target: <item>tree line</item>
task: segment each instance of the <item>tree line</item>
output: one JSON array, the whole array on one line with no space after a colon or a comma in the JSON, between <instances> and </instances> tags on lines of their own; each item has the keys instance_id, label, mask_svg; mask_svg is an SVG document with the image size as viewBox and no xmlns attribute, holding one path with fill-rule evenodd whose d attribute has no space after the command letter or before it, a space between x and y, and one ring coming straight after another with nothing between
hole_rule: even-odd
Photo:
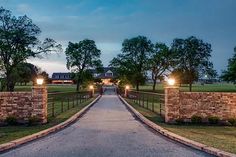
<instances>
[{"instance_id":1,"label":"tree line","mask_svg":"<svg viewBox=\"0 0 236 157\"><path fill-rule=\"evenodd\" d=\"M121 78L128 78L130 84L136 86L136 90L139 90L139 86L144 83L147 77L148 70L151 72L151 77L153 81L153 89L155 91L157 79L162 80L166 77L173 77L177 79L178 83L185 83L189 84L189 89L191 92L193 82L197 80L204 75L214 78L217 74L213 68L213 64L210 60L212 50L210 44L205 42L204 41L193 36L186 39L174 39L170 47L169 47L164 43L158 42L154 44L147 37L143 36L139 36L129 39L125 39L122 45L122 53L118 54L111 62L110 65L116 68L118 73Z\"/></svg>"},{"instance_id":2,"label":"tree line","mask_svg":"<svg viewBox=\"0 0 236 157\"><path fill-rule=\"evenodd\" d=\"M138 36L133 38L124 40L122 44L122 49L120 54L119 54L111 60L110 65L115 69L121 84L129 83L135 86L137 90L139 90L139 86L145 82L147 78L147 75L150 71L153 82L153 90L155 90L157 80L162 80L166 77L174 77L179 84L187 83L191 92L193 82L204 76L211 78L215 78L217 74L213 67L213 63L210 61L212 49L210 44L193 36L183 39L178 38L174 39L170 46L160 42L154 43L151 40L144 36ZM53 52L62 52L62 46L49 37L42 41L38 38L41 32L40 28L32 22L32 21L27 15L16 17L9 11L0 6L0 66L1 90L14 91L15 84L18 82L34 81L37 75L41 74L48 78L48 74L42 71L37 67L27 62L27 59L38 57L41 58L46 54ZM100 58L101 52L97 47L95 41L89 39L85 39L76 43L69 42L65 52L67 64L66 65L69 70L73 73L77 84L77 92L86 80L94 81L91 70L94 69L98 72L102 72L103 66ZM221 78L227 81L236 83L236 47L234 57L229 60L227 69L222 74Z\"/></svg>"},{"instance_id":3,"label":"tree line","mask_svg":"<svg viewBox=\"0 0 236 157\"><path fill-rule=\"evenodd\" d=\"M38 75L42 75L46 81L49 79L48 74L44 71L43 71L38 67L30 63L27 63L27 59L34 58L41 58L50 53L55 52L62 52L62 46L54 40L50 38L47 38L41 42L38 38L41 32L40 28L28 17L26 15L17 17L12 15L11 11L7 10L0 6L0 91L14 91L16 83L26 83L31 81L35 83L35 80ZM73 79L75 79L77 83L77 91L79 90L82 83L86 80L92 80L92 76L89 70L94 67L97 71L101 71L102 67L102 63L100 59L101 52L96 46L95 41L87 39L76 43L69 42L68 46L65 51L66 58L67 62L67 68L73 72Z\"/></svg>"}]
</instances>

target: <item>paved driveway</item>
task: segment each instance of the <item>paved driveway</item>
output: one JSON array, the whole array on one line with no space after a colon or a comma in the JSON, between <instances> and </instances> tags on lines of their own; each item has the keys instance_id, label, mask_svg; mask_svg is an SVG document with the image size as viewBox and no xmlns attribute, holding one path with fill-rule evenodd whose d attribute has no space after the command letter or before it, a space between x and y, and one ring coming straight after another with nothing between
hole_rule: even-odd
<instances>
[{"instance_id":1,"label":"paved driveway","mask_svg":"<svg viewBox=\"0 0 236 157\"><path fill-rule=\"evenodd\" d=\"M211 156L207 154L174 142L158 134L153 132L135 119L122 103L116 95L104 95L82 118L72 125L61 131L25 145L0 155L0 157L45 157L43 156L57 157L132 157L190 157ZM108 90L106 94L111 94Z\"/></svg>"}]
</instances>

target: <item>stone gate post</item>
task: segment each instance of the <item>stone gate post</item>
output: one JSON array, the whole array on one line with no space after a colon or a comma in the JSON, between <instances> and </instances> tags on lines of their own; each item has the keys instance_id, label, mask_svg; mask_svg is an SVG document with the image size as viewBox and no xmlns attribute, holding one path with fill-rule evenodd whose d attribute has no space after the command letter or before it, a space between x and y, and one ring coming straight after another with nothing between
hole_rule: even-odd
<instances>
[{"instance_id":1,"label":"stone gate post","mask_svg":"<svg viewBox=\"0 0 236 157\"><path fill-rule=\"evenodd\" d=\"M39 118L40 119L40 123L47 123L47 99L48 101L47 95L48 97L47 91L47 87L42 85L43 86L33 86L32 89L32 93L33 107L32 116L35 116Z\"/></svg>"},{"instance_id":2,"label":"stone gate post","mask_svg":"<svg viewBox=\"0 0 236 157\"><path fill-rule=\"evenodd\" d=\"M175 123L175 120L179 118L180 99L180 95L179 97L180 92L179 87L175 86L168 86L166 87L165 88L165 122L168 123Z\"/></svg>"}]
</instances>

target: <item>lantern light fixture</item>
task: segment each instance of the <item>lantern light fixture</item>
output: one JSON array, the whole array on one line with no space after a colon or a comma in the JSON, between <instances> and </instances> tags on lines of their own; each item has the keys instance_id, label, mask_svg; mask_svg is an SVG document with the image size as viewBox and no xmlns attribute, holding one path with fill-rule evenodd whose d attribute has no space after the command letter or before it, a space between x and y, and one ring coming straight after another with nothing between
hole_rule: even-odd
<instances>
[{"instance_id":1,"label":"lantern light fixture","mask_svg":"<svg viewBox=\"0 0 236 157\"><path fill-rule=\"evenodd\" d=\"M175 85L175 79L171 78L170 77L167 81L168 85L172 86Z\"/></svg>"}]
</instances>

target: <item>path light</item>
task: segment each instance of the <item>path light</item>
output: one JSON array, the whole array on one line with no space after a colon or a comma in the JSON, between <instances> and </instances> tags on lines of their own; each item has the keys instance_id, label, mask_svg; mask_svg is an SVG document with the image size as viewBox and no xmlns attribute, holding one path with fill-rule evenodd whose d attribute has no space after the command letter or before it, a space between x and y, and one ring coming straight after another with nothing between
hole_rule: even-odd
<instances>
[{"instance_id":1,"label":"path light","mask_svg":"<svg viewBox=\"0 0 236 157\"><path fill-rule=\"evenodd\" d=\"M89 88L91 90L95 89L94 88L93 85L90 85Z\"/></svg>"},{"instance_id":2,"label":"path light","mask_svg":"<svg viewBox=\"0 0 236 157\"><path fill-rule=\"evenodd\" d=\"M38 77L36 80L37 85L43 85L44 81L44 79L42 77Z\"/></svg>"},{"instance_id":3,"label":"path light","mask_svg":"<svg viewBox=\"0 0 236 157\"><path fill-rule=\"evenodd\" d=\"M128 95L128 91L130 88L129 84L128 86L127 84L125 87L125 95L123 96L127 97Z\"/></svg>"},{"instance_id":4,"label":"path light","mask_svg":"<svg viewBox=\"0 0 236 157\"><path fill-rule=\"evenodd\" d=\"M169 83L167 84L171 86L175 85L175 80L176 79L170 78L166 81Z\"/></svg>"},{"instance_id":5,"label":"path light","mask_svg":"<svg viewBox=\"0 0 236 157\"><path fill-rule=\"evenodd\" d=\"M94 86L92 85L90 85L89 88L91 91L90 97L93 97L94 93Z\"/></svg>"}]
</instances>

